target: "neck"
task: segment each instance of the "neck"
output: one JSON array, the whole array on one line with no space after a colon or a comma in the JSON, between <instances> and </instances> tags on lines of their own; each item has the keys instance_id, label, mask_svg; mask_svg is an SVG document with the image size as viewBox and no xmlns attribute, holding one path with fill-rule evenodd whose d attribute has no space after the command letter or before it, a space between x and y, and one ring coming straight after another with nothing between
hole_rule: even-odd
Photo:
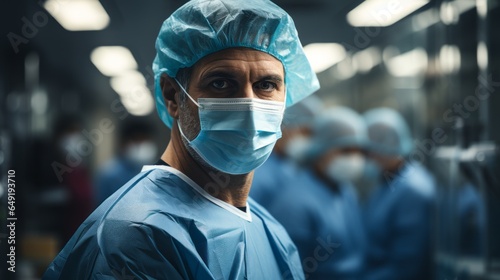
<instances>
[{"instance_id":1,"label":"neck","mask_svg":"<svg viewBox=\"0 0 500 280\"><path fill-rule=\"evenodd\" d=\"M161 158L172 167L180 171L190 178L211 195L236 207L245 207L253 176L253 172L241 175L232 175L212 169L197 161L192 157L183 143L177 125L173 124L172 127L171 140Z\"/></svg>"}]
</instances>

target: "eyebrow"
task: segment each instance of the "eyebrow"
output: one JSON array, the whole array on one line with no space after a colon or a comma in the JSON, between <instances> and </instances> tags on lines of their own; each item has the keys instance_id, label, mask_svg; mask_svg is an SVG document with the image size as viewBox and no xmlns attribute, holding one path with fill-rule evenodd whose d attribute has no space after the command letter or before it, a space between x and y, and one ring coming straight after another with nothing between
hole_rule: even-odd
<instances>
[{"instance_id":1,"label":"eyebrow","mask_svg":"<svg viewBox=\"0 0 500 280\"><path fill-rule=\"evenodd\" d=\"M208 79L216 77L231 79L235 79L238 77L229 71L215 71L207 74L202 77L202 79ZM271 80L277 83L283 83L283 78L279 75L266 75L261 77L257 80L261 81L266 80Z\"/></svg>"},{"instance_id":2,"label":"eyebrow","mask_svg":"<svg viewBox=\"0 0 500 280\"><path fill-rule=\"evenodd\" d=\"M202 79L207 79L215 77L219 77L231 79L235 79L236 77L235 75L230 72L226 71L213 71L215 72L210 72L202 77Z\"/></svg>"},{"instance_id":3,"label":"eyebrow","mask_svg":"<svg viewBox=\"0 0 500 280\"><path fill-rule=\"evenodd\" d=\"M267 75L269 76L265 76L260 79L261 80L271 80L277 83L283 83L283 78L281 76L277 75Z\"/></svg>"}]
</instances>

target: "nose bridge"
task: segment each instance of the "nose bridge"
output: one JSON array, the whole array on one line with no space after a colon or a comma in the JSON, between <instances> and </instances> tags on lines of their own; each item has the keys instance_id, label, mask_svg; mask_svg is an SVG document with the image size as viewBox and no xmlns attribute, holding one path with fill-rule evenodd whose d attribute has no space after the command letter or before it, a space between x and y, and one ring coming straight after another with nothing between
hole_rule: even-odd
<instances>
[{"instance_id":1,"label":"nose bridge","mask_svg":"<svg viewBox=\"0 0 500 280\"><path fill-rule=\"evenodd\" d=\"M239 97L246 98L255 98L255 95L252 83L250 80L245 80L245 81L240 87L239 94L238 92Z\"/></svg>"}]
</instances>

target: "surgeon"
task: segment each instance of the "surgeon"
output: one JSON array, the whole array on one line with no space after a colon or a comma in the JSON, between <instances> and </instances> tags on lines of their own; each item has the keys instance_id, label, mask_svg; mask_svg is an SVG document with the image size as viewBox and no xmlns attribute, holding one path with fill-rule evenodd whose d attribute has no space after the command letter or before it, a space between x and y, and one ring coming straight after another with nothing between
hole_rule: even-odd
<instances>
[{"instance_id":1,"label":"surgeon","mask_svg":"<svg viewBox=\"0 0 500 280\"><path fill-rule=\"evenodd\" d=\"M255 170L250 195L253 199L266 208L274 203L274 199L279 196L283 189L289 186L288 182L294 178L301 168L301 164L303 160L311 138L311 127L314 117L318 115L322 110L323 106L319 98L314 95L312 95L286 109L282 125L282 137L277 142L271 154L266 162L261 166Z\"/></svg>"},{"instance_id":2,"label":"surgeon","mask_svg":"<svg viewBox=\"0 0 500 280\"><path fill-rule=\"evenodd\" d=\"M364 161L363 149L366 142L366 130L362 117L351 109L343 107L336 107L325 110L315 118L311 128L311 140L306 152L306 160L310 163L310 167L291 178L280 192L273 204L268 207L269 211L286 229L297 246L305 274L307 279L360 279L362 274L365 249L366 245L362 224L362 218L355 191L351 182L363 174L364 166Z\"/></svg>"},{"instance_id":3,"label":"surgeon","mask_svg":"<svg viewBox=\"0 0 500 280\"><path fill-rule=\"evenodd\" d=\"M368 130L370 159L367 163L366 175L379 183L369 198L364 213L366 229L368 237L369 246L365 279L382 279L386 280L395 279L432 279L429 273L430 257L430 237L431 231L432 209L435 192L435 184L432 175L418 162L410 160L410 155L412 151L412 140L408 126L403 118L397 111L387 108L379 108L368 111L364 115Z\"/></svg>"},{"instance_id":4,"label":"surgeon","mask_svg":"<svg viewBox=\"0 0 500 280\"><path fill-rule=\"evenodd\" d=\"M161 119L171 130L171 139L165 151L156 165L145 166L141 172L106 200L83 224L46 271L44 279L214 279L304 279L301 263L295 246L282 226L248 196L254 170L266 160L281 135L280 127L285 107L294 104L319 88L319 83L305 56L292 20L287 13L270 1L260 0L194 0L188 2L173 13L163 24L156 42L157 55L153 64L155 75L157 108Z\"/></svg>"}]
</instances>

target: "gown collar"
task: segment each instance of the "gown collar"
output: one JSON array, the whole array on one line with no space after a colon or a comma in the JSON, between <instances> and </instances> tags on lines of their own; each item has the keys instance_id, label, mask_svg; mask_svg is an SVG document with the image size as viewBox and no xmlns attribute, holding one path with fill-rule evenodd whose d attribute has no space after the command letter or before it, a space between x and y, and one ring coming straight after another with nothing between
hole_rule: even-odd
<instances>
[{"instance_id":1,"label":"gown collar","mask_svg":"<svg viewBox=\"0 0 500 280\"><path fill-rule=\"evenodd\" d=\"M163 165L146 165L142 168L141 172L147 171L155 169L161 169L172 173L178 177L182 180L202 196L218 206L231 213L251 223L252 219L250 208L247 200L246 205L246 210L245 212L226 202L214 197L207 192L201 187L187 176L178 170L172 167Z\"/></svg>"}]
</instances>

